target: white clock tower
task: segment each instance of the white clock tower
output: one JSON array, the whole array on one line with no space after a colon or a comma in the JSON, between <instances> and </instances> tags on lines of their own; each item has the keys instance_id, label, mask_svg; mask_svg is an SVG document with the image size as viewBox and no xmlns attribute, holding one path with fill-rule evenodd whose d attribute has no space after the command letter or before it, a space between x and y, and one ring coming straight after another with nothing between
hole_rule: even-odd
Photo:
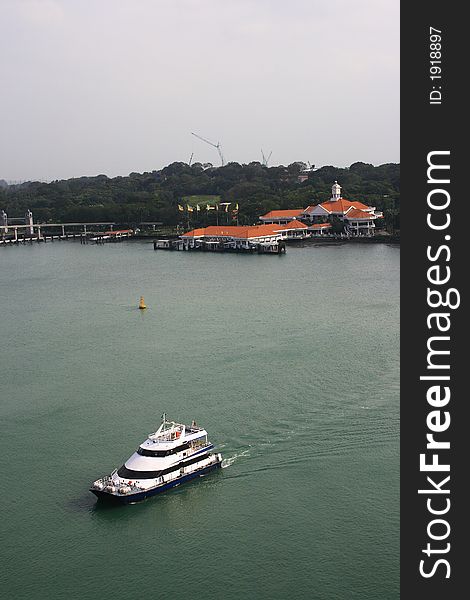
<instances>
[{"instance_id":1,"label":"white clock tower","mask_svg":"<svg viewBox=\"0 0 470 600\"><path fill-rule=\"evenodd\" d=\"M341 197L341 187L338 183L336 180L332 187L332 192L331 201L336 201L340 199Z\"/></svg>"}]
</instances>

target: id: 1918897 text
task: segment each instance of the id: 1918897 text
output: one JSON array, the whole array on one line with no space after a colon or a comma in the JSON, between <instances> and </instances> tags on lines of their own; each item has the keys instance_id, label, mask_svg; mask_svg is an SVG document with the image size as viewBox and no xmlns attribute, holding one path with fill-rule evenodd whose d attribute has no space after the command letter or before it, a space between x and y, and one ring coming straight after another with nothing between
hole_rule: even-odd
<instances>
[{"instance_id":1,"label":"id: 1918897 text","mask_svg":"<svg viewBox=\"0 0 470 600\"><path fill-rule=\"evenodd\" d=\"M441 38L442 31L433 27L430 27L429 32L429 76L432 83L432 89L429 95L429 103L432 105L440 105L442 102L442 43L442 36Z\"/></svg>"}]
</instances>

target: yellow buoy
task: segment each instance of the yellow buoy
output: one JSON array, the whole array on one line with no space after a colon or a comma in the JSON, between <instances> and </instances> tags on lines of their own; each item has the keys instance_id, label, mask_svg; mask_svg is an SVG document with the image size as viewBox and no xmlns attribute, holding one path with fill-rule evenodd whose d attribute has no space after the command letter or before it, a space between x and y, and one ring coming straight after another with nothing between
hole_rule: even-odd
<instances>
[{"instance_id":1,"label":"yellow buoy","mask_svg":"<svg viewBox=\"0 0 470 600\"><path fill-rule=\"evenodd\" d=\"M142 297L141 295L139 305L139 309L146 309L147 307L144 301L143 295Z\"/></svg>"}]
</instances>

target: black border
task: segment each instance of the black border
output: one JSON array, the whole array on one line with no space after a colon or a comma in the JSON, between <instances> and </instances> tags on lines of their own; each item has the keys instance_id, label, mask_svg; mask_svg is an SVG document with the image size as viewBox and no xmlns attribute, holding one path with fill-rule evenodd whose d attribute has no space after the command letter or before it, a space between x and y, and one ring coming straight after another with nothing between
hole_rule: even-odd
<instances>
[{"instance_id":1,"label":"black border","mask_svg":"<svg viewBox=\"0 0 470 600\"><path fill-rule=\"evenodd\" d=\"M461 598L467 596L465 553L466 506L468 502L464 488L467 469L465 462L470 453L464 442L470 435L467 431L467 406L469 402L464 376L467 361L465 349L465 295L463 290L469 253L465 243L470 231L465 212L467 155L464 149L466 122L464 110L466 73L465 66L468 50L465 20L459 3L430 1L423 3L401 3L401 328L401 570L401 599ZM443 232L433 232L427 225L427 195L430 188L427 182L427 154L435 150L450 150L450 162L451 226L445 233L451 235L451 285L461 292L461 306L451 311L450 348L451 399L448 409L451 415L451 424L446 436L452 445L448 453L451 466L450 494L451 508L447 516L452 529L448 539L451 545L447 558L451 566L450 578L445 579L445 568L439 568L433 577L426 579L419 574L419 561L426 557L422 552L428 540L426 529L431 517L427 511L425 497L417 493L427 479L419 469L419 455L426 450L426 416L430 409L426 401L427 382L420 381L419 376L425 374L427 362L426 342L430 334L426 324L426 317L429 311L426 300L428 260L425 253L428 245L435 247L443 243ZM442 105L429 105L429 93L436 82L430 81L429 30L430 26L442 30Z\"/></svg>"}]
</instances>

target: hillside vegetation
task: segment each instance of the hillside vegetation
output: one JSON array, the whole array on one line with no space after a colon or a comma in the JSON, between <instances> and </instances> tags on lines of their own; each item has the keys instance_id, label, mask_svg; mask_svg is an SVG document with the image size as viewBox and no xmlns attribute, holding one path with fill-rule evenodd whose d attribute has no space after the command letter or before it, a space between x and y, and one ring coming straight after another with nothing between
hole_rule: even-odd
<instances>
[{"instance_id":1,"label":"hillside vegetation","mask_svg":"<svg viewBox=\"0 0 470 600\"><path fill-rule=\"evenodd\" d=\"M272 209L300 208L327 200L331 193L331 186L336 179L342 188L344 198L358 200L384 211L385 223L389 230L399 228L399 195L400 165L392 163L378 166L357 162L346 168L326 166L308 173L308 181L299 182L299 174L307 166L299 161L286 166L266 167L257 162L247 164L231 163L217 168L197 163L192 165L176 162L160 170L110 178L105 175L54 181L50 183L28 182L20 185L0 186L0 206L12 217L22 216L28 208L32 210L35 222L88 222L109 221L132 226L144 221L157 221L169 226L185 222L187 215L178 211L178 205L201 203L201 211L191 213L191 225L202 225L215 222L215 211L205 212L205 202L231 202L230 210L239 204L238 220L241 225L258 222L258 216Z\"/></svg>"}]
</instances>

